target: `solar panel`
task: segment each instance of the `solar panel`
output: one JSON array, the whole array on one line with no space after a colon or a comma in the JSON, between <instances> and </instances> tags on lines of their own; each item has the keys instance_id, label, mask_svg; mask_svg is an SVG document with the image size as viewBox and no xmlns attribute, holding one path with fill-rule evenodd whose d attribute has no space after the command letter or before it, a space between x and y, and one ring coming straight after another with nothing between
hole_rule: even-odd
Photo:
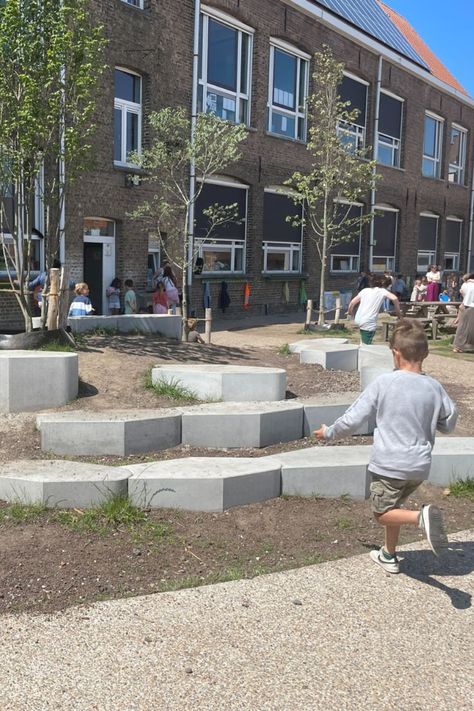
<instances>
[{"instance_id":1,"label":"solar panel","mask_svg":"<svg viewBox=\"0 0 474 711\"><path fill-rule=\"evenodd\" d=\"M347 20L358 28L410 59L429 70L428 66L419 56L400 31L392 22L375 0L312 0L317 4L326 8L335 14Z\"/></svg>"}]
</instances>

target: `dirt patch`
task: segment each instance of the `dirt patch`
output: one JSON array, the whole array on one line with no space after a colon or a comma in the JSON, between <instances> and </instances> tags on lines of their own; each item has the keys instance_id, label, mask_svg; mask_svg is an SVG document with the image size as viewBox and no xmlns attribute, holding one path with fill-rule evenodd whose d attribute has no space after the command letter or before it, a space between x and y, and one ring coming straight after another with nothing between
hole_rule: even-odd
<instances>
[{"instance_id":1,"label":"dirt patch","mask_svg":"<svg viewBox=\"0 0 474 711\"><path fill-rule=\"evenodd\" d=\"M348 500L283 498L235 509L219 514L209 514L172 511L149 512L147 520L132 531L118 527L103 534L92 532L78 532L51 520L52 513L41 514L34 523L3 522L0 526L0 612L38 611L51 612L73 605L106 599L144 594L267 573L363 553L381 544L382 532L372 519L368 503ZM425 501L436 503L444 510L449 531L463 530L472 526L474 502L445 496L442 490L424 483L408 505L418 507ZM403 530L401 542L405 543L422 538L417 528ZM153 536L148 532L153 525Z\"/></svg>"}]
</instances>

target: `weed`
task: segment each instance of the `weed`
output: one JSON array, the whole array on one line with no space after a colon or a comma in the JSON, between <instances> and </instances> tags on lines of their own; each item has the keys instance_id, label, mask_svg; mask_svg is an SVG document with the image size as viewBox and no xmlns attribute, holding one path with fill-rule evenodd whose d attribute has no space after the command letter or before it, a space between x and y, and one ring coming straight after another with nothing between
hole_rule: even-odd
<instances>
[{"instance_id":1,"label":"weed","mask_svg":"<svg viewBox=\"0 0 474 711\"><path fill-rule=\"evenodd\" d=\"M283 355L289 355L291 354L290 350L289 345L290 344L286 343L284 344L278 348L278 354Z\"/></svg>"},{"instance_id":2,"label":"weed","mask_svg":"<svg viewBox=\"0 0 474 711\"><path fill-rule=\"evenodd\" d=\"M152 369L150 368L145 372L143 383L145 388L153 390L157 395L167 397L176 401L197 401L198 399L195 392L186 387L177 379L173 378L168 381L159 381L153 384L152 377Z\"/></svg>"},{"instance_id":3,"label":"weed","mask_svg":"<svg viewBox=\"0 0 474 711\"><path fill-rule=\"evenodd\" d=\"M61 342L57 340L53 340L44 344L40 349L41 351L58 352L64 352L75 353L76 351L74 347L70 344Z\"/></svg>"},{"instance_id":4,"label":"weed","mask_svg":"<svg viewBox=\"0 0 474 711\"><path fill-rule=\"evenodd\" d=\"M450 494L456 497L462 498L466 498L474 502L474 478L469 477L465 479L461 479L457 481L452 483L449 488Z\"/></svg>"},{"instance_id":5,"label":"weed","mask_svg":"<svg viewBox=\"0 0 474 711\"><path fill-rule=\"evenodd\" d=\"M353 526L352 520L346 517L340 517L336 522L337 527L341 530L348 530L352 528Z\"/></svg>"},{"instance_id":6,"label":"weed","mask_svg":"<svg viewBox=\"0 0 474 711\"><path fill-rule=\"evenodd\" d=\"M0 522L9 521L16 523L29 523L37 521L43 516L47 509L45 505L41 503L33 504L24 504L17 502L15 502L10 505L0 510Z\"/></svg>"}]
</instances>

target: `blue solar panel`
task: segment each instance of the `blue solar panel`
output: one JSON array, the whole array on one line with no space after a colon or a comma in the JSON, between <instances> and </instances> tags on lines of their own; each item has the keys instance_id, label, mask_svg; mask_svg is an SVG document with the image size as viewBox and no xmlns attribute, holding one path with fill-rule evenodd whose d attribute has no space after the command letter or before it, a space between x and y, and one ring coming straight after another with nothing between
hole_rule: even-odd
<instances>
[{"instance_id":1,"label":"blue solar panel","mask_svg":"<svg viewBox=\"0 0 474 711\"><path fill-rule=\"evenodd\" d=\"M418 55L403 35L392 22L375 0L313 0L318 4L325 7L335 14L343 18L370 35L429 70L425 63Z\"/></svg>"}]
</instances>

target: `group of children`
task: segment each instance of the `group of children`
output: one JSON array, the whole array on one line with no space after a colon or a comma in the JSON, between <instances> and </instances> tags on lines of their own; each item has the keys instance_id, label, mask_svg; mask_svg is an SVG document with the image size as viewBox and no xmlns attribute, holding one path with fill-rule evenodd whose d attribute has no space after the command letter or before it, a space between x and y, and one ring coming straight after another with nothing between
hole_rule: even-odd
<instances>
[{"instance_id":1,"label":"group of children","mask_svg":"<svg viewBox=\"0 0 474 711\"><path fill-rule=\"evenodd\" d=\"M69 312L69 316L83 316L93 314L95 310L92 305L89 295L90 291L88 284L84 282L80 282L75 285L74 291L76 295L70 305ZM109 302L110 315L119 315L121 308L120 303L121 281L116 277L106 291ZM127 279L124 283L126 290L124 296L124 314L133 314L138 313L138 303L136 294L134 290L134 285L133 280Z\"/></svg>"}]
</instances>

